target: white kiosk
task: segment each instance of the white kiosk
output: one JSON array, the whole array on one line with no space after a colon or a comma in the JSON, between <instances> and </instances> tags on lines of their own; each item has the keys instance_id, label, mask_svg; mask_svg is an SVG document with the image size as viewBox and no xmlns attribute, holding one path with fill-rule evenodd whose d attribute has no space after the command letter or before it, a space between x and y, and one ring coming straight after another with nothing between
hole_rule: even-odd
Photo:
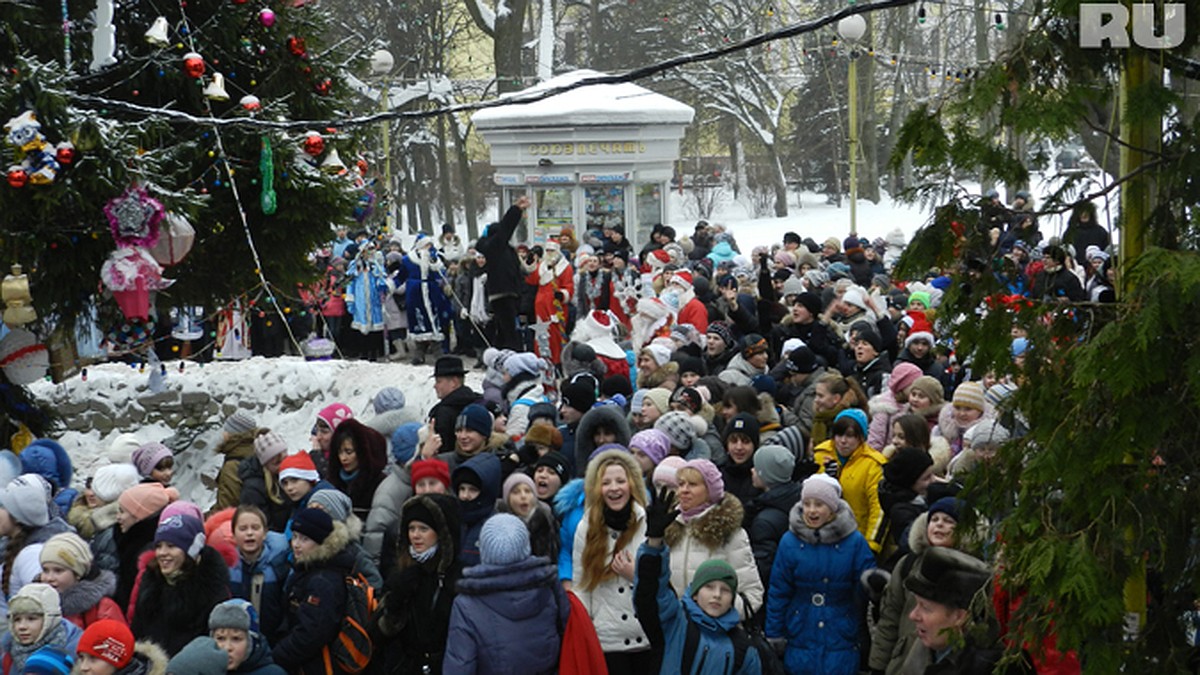
<instances>
[{"instance_id":1,"label":"white kiosk","mask_svg":"<svg viewBox=\"0 0 1200 675\"><path fill-rule=\"evenodd\" d=\"M578 237L608 223L622 225L636 252L647 241L653 225L669 221L666 197L685 127L693 121L694 109L684 104L631 83L608 85L589 85L527 104L515 104L480 110L471 119L490 147L495 184L501 188L501 213L521 194L529 195L532 203L528 220L534 231L525 233L527 240L540 243L558 235L563 226L573 226ZM551 79L511 96L519 97L602 75L596 71L578 70Z\"/></svg>"}]
</instances>

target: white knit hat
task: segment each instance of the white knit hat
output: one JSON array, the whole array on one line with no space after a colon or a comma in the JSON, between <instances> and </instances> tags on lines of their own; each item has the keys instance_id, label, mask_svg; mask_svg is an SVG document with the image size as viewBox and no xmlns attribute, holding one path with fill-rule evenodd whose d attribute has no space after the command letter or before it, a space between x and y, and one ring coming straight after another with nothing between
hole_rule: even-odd
<instances>
[{"instance_id":1,"label":"white knit hat","mask_svg":"<svg viewBox=\"0 0 1200 675\"><path fill-rule=\"evenodd\" d=\"M106 503L111 503L117 500L124 490L137 484L141 479L136 468L132 464L126 463L104 465L97 469L92 479L92 490L97 499Z\"/></svg>"}]
</instances>

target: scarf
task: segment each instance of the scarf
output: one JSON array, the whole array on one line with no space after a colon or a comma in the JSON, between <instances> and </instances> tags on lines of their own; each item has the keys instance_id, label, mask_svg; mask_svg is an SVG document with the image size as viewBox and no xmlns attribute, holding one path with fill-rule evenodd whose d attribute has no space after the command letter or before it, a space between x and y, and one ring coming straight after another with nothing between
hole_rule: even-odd
<instances>
[{"instance_id":1,"label":"scarf","mask_svg":"<svg viewBox=\"0 0 1200 675\"><path fill-rule=\"evenodd\" d=\"M410 556L416 563L424 563L431 559L438 551L438 545L436 544L425 551L420 553L414 550L414 549L410 544L409 551Z\"/></svg>"},{"instance_id":2,"label":"scarf","mask_svg":"<svg viewBox=\"0 0 1200 675\"><path fill-rule=\"evenodd\" d=\"M357 470L352 473L347 473L344 469L339 469L339 475L342 481L343 481L347 484L351 483L358 475L359 471Z\"/></svg>"},{"instance_id":3,"label":"scarf","mask_svg":"<svg viewBox=\"0 0 1200 675\"><path fill-rule=\"evenodd\" d=\"M684 524L688 524L692 520L706 513L717 505L707 502L692 509L684 510L681 509L677 519Z\"/></svg>"},{"instance_id":4,"label":"scarf","mask_svg":"<svg viewBox=\"0 0 1200 675\"><path fill-rule=\"evenodd\" d=\"M44 629L42 636L29 645L20 644L13 635L9 652L12 662L9 673L24 673L27 659L36 651L47 644L67 648L66 630L63 624L63 618L56 616L52 617L46 616L43 620L48 622L52 621L57 622L52 628Z\"/></svg>"},{"instance_id":5,"label":"scarf","mask_svg":"<svg viewBox=\"0 0 1200 675\"><path fill-rule=\"evenodd\" d=\"M621 533L627 529L631 516L633 500L629 499L624 507L618 511L614 511L605 505L603 508L603 518L606 525L610 529Z\"/></svg>"}]
</instances>

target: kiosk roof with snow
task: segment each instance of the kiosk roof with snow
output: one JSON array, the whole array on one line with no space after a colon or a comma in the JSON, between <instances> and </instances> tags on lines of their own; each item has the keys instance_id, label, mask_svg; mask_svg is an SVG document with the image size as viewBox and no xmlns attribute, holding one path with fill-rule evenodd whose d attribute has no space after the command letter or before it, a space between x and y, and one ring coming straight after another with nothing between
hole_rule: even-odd
<instances>
[{"instance_id":1,"label":"kiosk roof with snow","mask_svg":"<svg viewBox=\"0 0 1200 675\"><path fill-rule=\"evenodd\" d=\"M690 124L694 117L694 109L685 104L632 83L586 85L530 103L499 106L478 111L471 117L479 130L556 126L587 126L623 124L649 125L654 124ZM585 69L562 74L525 90L507 96L516 100L604 74Z\"/></svg>"},{"instance_id":2,"label":"kiosk roof with snow","mask_svg":"<svg viewBox=\"0 0 1200 675\"><path fill-rule=\"evenodd\" d=\"M647 240L654 225L669 222L667 191L674 174L685 129L694 119L694 108L632 83L586 85L532 102L503 105L478 111L472 117L476 127L490 147L490 161L495 170L493 181L501 190L501 212L519 196L528 195L534 203L520 238L538 243L557 236L565 226L581 233L619 225L638 250ZM604 74L589 70L580 70L554 77L534 87L507 96L513 101Z\"/></svg>"}]
</instances>

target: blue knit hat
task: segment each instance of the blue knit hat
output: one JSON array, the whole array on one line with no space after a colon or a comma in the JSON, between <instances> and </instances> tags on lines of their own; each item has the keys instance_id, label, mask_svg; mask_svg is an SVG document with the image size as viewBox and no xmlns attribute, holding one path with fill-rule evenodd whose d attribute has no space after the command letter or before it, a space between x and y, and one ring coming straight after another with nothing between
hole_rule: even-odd
<instances>
[{"instance_id":1,"label":"blue knit hat","mask_svg":"<svg viewBox=\"0 0 1200 675\"><path fill-rule=\"evenodd\" d=\"M480 559L483 564L498 565L511 565L526 559L531 555L531 548L528 528L521 519L511 514L497 514L488 519L484 524L480 533L479 543Z\"/></svg>"},{"instance_id":2,"label":"blue knit hat","mask_svg":"<svg viewBox=\"0 0 1200 675\"><path fill-rule=\"evenodd\" d=\"M74 662L73 655L56 646L48 645L40 648L27 658L22 673L41 675L67 675L71 672Z\"/></svg>"},{"instance_id":3,"label":"blue knit hat","mask_svg":"<svg viewBox=\"0 0 1200 675\"><path fill-rule=\"evenodd\" d=\"M864 439L868 436L869 423L866 414L861 410L857 408L849 408L837 414L834 419L834 422L843 418L850 418L860 427L861 434Z\"/></svg>"},{"instance_id":4,"label":"blue knit hat","mask_svg":"<svg viewBox=\"0 0 1200 675\"><path fill-rule=\"evenodd\" d=\"M372 401L372 405L376 414L403 409L406 403L405 397L402 391L395 387L386 387L377 392Z\"/></svg>"},{"instance_id":5,"label":"blue knit hat","mask_svg":"<svg viewBox=\"0 0 1200 675\"><path fill-rule=\"evenodd\" d=\"M194 558L198 557L206 542L203 523L198 519L192 516L183 514L174 514L160 522L156 531L154 542L167 542L185 551L188 556Z\"/></svg>"},{"instance_id":6,"label":"blue knit hat","mask_svg":"<svg viewBox=\"0 0 1200 675\"><path fill-rule=\"evenodd\" d=\"M419 433L424 424L417 422L411 422L399 426L391 437L393 459L399 464L405 464L414 456L419 442Z\"/></svg>"},{"instance_id":7,"label":"blue knit hat","mask_svg":"<svg viewBox=\"0 0 1200 675\"><path fill-rule=\"evenodd\" d=\"M210 636L200 636L190 642L168 662L167 672L173 675L222 675L227 672L227 668L229 655L225 650L221 649Z\"/></svg>"},{"instance_id":8,"label":"blue knit hat","mask_svg":"<svg viewBox=\"0 0 1200 675\"><path fill-rule=\"evenodd\" d=\"M943 513L958 521L960 518L961 509L966 505L963 501L953 497L948 496L939 499L930 505L928 512L929 516L939 513Z\"/></svg>"},{"instance_id":9,"label":"blue knit hat","mask_svg":"<svg viewBox=\"0 0 1200 675\"><path fill-rule=\"evenodd\" d=\"M329 513L319 508L304 508L297 511L293 517L293 531L298 532L308 537L317 543L321 545L332 532L333 528L333 520Z\"/></svg>"},{"instance_id":10,"label":"blue knit hat","mask_svg":"<svg viewBox=\"0 0 1200 675\"><path fill-rule=\"evenodd\" d=\"M465 428L471 431L475 431L486 438L490 436L493 426L493 419L491 414L484 406L477 404L470 404L464 408L462 412L457 419L455 429Z\"/></svg>"}]
</instances>

